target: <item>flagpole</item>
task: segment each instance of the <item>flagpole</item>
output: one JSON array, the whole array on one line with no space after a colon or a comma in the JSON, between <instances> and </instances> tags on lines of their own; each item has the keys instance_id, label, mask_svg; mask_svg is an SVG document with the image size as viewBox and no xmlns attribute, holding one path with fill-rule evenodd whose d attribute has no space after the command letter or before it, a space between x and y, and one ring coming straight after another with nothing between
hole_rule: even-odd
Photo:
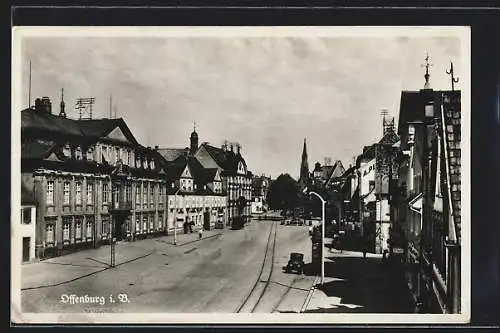
<instances>
[{"instance_id":1,"label":"flagpole","mask_svg":"<svg viewBox=\"0 0 500 333\"><path fill-rule=\"evenodd\" d=\"M32 67L31 60L30 58L29 67L29 90L28 95L29 93L28 100L28 108L31 108L31 90L32 72Z\"/></svg>"}]
</instances>

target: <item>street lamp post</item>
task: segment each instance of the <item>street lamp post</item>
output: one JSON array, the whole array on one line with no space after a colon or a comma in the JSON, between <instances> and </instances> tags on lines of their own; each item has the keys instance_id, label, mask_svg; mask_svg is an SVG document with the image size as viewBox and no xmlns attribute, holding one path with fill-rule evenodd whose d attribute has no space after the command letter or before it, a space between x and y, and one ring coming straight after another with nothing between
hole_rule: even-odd
<instances>
[{"instance_id":1,"label":"street lamp post","mask_svg":"<svg viewBox=\"0 0 500 333\"><path fill-rule=\"evenodd\" d=\"M322 204L322 228L321 257L321 285L325 284L324 283L324 274L325 276L324 267L324 256L325 236L325 205L326 201L318 194L316 192L310 191L309 193L314 195L319 198Z\"/></svg>"},{"instance_id":2,"label":"street lamp post","mask_svg":"<svg viewBox=\"0 0 500 333\"><path fill-rule=\"evenodd\" d=\"M177 194L179 193L180 189L180 188L175 192L174 197L175 202L174 205L174 219L173 223L174 229L174 245L177 245Z\"/></svg>"}]
</instances>

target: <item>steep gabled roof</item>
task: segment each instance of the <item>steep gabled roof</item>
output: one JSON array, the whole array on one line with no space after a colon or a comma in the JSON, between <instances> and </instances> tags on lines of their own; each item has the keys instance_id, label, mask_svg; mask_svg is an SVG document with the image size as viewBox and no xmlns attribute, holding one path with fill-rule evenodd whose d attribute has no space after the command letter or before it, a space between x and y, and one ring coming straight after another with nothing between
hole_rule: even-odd
<instances>
[{"instance_id":1,"label":"steep gabled roof","mask_svg":"<svg viewBox=\"0 0 500 333\"><path fill-rule=\"evenodd\" d=\"M185 150L186 149L180 148L160 148L159 147L158 152L166 161L173 161L179 157L180 156L184 154Z\"/></svg>"},{"instance_id":2,"label":"steep gabled roof","mask_svg":"<svg viewBox=\"0 0 500 333\"><path fill-rule=\"evenodd\" d=\"M26 109L21 112L21 125L22 133L29 131L32 132L32 131L59 134L70 136L80 137L84 136L79 127L74 120L47 113L37 111L33 109Z\"/></svg>"},{"instance_id":3,"label":"steep gabled roof","mask_svg":"<svg viewBox=\"0 0 500 333\"><path fill-rule=\"evenodd\" d=\"M399 137L395 132L391 130L386 133L385 134L379 141L378 144L384 145L388 145L392 146L393 145L399 141Z\"/></svg>"},{"instance_id":4,"label":"steep gabled roof","mask_svg":"<svg viewBox=\"0 0 500 333\"><path fill-rule=\"evenodd\" d=\"M35 140L31 141L26 141L21 144L21 159L43 159L47 157L50 152L56 145L54 141Z\"/></svg>"},{"instance_id":5,"label":"steep gabled roof","mask_svg":"<svg viewBox=\"0 0 500 333\"><path fill-rule=\"evenodd\" d=\"M79 120L67 118L31 109L24 109L21 114L21 126L22 132L27 134L36 132L48 134L49 133L56 136L63 136L77 137L83 139L87 139L96 140L104 138L116 128L119 127L123 134L132 144L137 145L137 141L123 119L105 119Z\"/></svg>"},{"instance_id":6,"label":"steep gabled roof","mask_svg":"<svg viewBox=\"0 0 500 333\"><path fill-rule=\"evenodd\" d=\"M398 126L398 130L397 132L400 136L407 129L402 129L408 122L412 122L416 121L423 120L424 114L424 101L422 95L420 91L402 91L401 95L399 117Z\"/></svg>"},{"instance_id":7,"label":"steep gabled roof","mask_svg":"<svg viewBox=\"0 0 500 333\"><path fill-rule=\"evenodd\" d=\"M246 162L240 154L230 150L226 151L220 148L215 147L208 144L203 144L206 150L220 168L227 172L233 172L237 170L237 166L240 161L246 166Z\"/></svg>"},{"instance_id":8,"label":"steep gabled roof","mask_svg":"<svg viewBox=\"0 0 500 333\"><path fill-rule=\"evenodd\" d=\"M99 138L104 138L113 131L117 127L121 129L126 138L134 144L139 144L135 138L123 119L124 118L113 119L109 119L105 118L103 119L79 120L74 120L79 127L81 131L86 137L98 139Z\"/></svg>"}]
</instances>

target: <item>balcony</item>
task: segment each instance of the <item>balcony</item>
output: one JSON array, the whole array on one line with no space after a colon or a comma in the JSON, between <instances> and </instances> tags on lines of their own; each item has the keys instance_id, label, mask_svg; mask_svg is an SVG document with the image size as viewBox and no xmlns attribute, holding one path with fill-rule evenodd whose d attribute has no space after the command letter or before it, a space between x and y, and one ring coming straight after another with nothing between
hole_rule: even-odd
<instances>
[{"instance_id":1,"label":"balcony","mask_svg":"<svg viewBox=\"0 0 500 333\"><path fill-rule=\"evenodd\" d=\"M117 211L130 211L132 208L132 203L131 201L119 200L117 201L113 201L109 209L110 212Z\"/></svg>"}]
</instances>

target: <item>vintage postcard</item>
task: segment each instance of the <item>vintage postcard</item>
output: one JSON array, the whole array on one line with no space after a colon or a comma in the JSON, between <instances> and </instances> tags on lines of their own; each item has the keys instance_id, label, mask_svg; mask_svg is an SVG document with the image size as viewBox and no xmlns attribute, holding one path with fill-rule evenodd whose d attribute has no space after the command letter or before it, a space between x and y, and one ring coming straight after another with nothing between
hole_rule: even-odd
<instances>
[{"instance_id":1,"label":"vintage postcard","mask_svg":"<svg viewBox=\"0 0 500 333\"><path fill-rule=\"evenodd\" d=\"M16 323L216 323L246 324L257 323L400 324L467 323L470 317L470 36L469 27L13 27L12 88L12 321Z\"/></svg>"}]
</instances>

